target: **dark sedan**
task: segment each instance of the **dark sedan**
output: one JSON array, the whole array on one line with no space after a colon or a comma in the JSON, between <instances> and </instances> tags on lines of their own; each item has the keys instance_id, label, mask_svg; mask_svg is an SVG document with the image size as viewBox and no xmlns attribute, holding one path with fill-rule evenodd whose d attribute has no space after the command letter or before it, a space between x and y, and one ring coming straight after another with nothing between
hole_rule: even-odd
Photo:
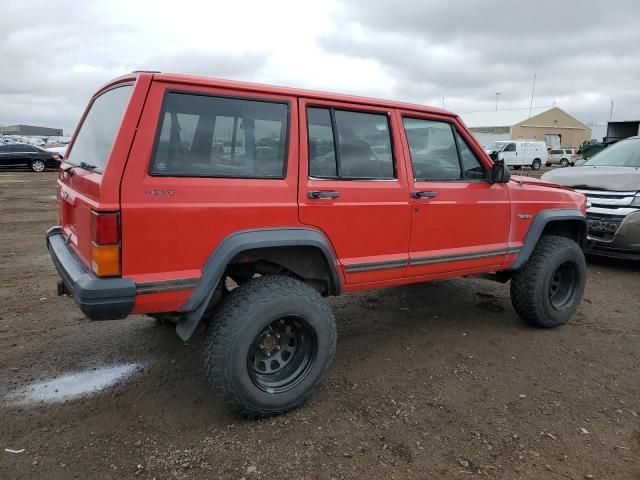
<instances>
[{"instance_id":1,"label":"dark sedan","mask_svg":"<svg viewBox=\"0 0 640 480\"><path fill-rule=\"evenodd\" d=\"M30 145L24 144L0 144L0 167L4 168L11 167L26 167L35 172L42 172L47 168L59 168L61 161L61 155Z\"/></svg>"}]
</instances>

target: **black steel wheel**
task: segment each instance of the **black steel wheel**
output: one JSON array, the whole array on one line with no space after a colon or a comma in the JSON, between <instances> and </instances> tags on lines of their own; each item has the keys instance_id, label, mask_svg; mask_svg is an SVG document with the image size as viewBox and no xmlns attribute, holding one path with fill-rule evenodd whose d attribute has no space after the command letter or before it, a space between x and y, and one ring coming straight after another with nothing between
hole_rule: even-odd
<instances>
[{"instance_id":1,"label":"black steel wheel","mask_svg":"<svg viewBox=\"0 0 640 480\"><path fill-rule=\"evenodd\" d=\"M306 320L296 315L288 315L279 318L267 324L256 337L250 348L247 356L249 376L254 384L262 390L271 393L281 393L293 388L308 375L316 355L317 347L317 341L315 333Z\"/></svg>"},{"instance_id":2,"label":"black steel wheel","mask_svg":"<svg viewBox=\"0 0 640 480\"><path fill-rule=\"evenodd\" d=\"M550 304L557 310L561 310L565 308L573 302L579 282L578 281L578 271L577 266L574 262L568 261L561 264L552 274L549 283L549 289L548 291Z\"/></svg>"},{"instance_id":3,"label":"black steel wheel","mask_svg":"<svg viewBox=\"0 0 640 480\"><path fill-rule=\"evenodd\" d=\"M533 325L546 328L555 327L566 323L578 307L584 291L586 280L586 264L583 252L578 244L569 238L552 235L542 235L526 264L514 274L511 280L511 299L515 310L524 320Z\"/></svg>"},{"instance_id":4,"label":"black steel wheel","mask_svg":"<svg viewBox=\"0 0 640 480\"><path fill-rule=\"evenodd\" d=\"M290 277L266 275L247 281L224 296L217 307L209 324L204 343L205 367L214 391L232 410L249 417L263 417L286 412L299 406L317 390L328 373L335 352L336 340L335 320L328 305L317 291L303 282Z\"/></svg>"},{"instance_id":5,"label":"black steel wheel","mask_svg":"<svg viewBox=\"0 0 640 480\"><path fill-rule=\"evenodd\" d=\"M537 159L534 159L531 165L531 168L534 170L539 170L541 166L541 160L536 158Z\"/></svg>"}]
</instances>

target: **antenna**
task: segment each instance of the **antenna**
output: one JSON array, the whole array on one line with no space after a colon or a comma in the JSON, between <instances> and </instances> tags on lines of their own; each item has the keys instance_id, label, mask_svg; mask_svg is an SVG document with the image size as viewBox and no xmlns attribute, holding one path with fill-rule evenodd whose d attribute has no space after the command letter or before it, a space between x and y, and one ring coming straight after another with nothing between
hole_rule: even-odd
<instances>
[{"instance_id":1,"label":"antenna","mask_svg":"<svg viewBox=\"0 0 640 480\"><path fill-rule=\"evenodd\" d=\"M497 112L498 108L498 101L499 97L501 94L501 92L497 92L495 93L496 97L496 102L495 109Z\"/></svg>"},{"instance_id":2,"label":"antenna","mask_svg":"<svg viewBox=\"0 0 640 480\"><path fill-rule=\"evenodd\" d=\"M610 114L610 116L609 121L613 120L612 119L614 104L613 98L611 101Z\"/></svg>"},{"instance_id":3,"label":"antenna","mask_svg":"<svg viewBox=\"0 0 640 480\"><path fill-rule=\"evenodd\" d=\"M535 89L536 77L536 73L534 73L533 82L533 84L531 96L529 114L529 118L531 117L532 109L533 102Z\"/></svg>"}]
</instances>

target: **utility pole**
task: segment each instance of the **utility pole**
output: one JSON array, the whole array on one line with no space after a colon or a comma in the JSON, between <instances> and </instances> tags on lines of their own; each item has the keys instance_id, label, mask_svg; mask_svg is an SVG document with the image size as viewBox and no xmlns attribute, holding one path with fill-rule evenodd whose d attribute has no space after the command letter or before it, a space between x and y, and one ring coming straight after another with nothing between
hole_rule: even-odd
<instances>
[{"instance_id":1,"label":"utility pole","mask_svg":"<svg viewBox=\"0 0 640 480\"><path fill-rule=\"evenodd\" d=\"M499 97L501 94L501 92L496 92L496 102L495 109L497 112L498 108L498 101Z\"/></svg>"},{"instance_id":2,"label":"utility pole","mask_svg":"<svg viewBox=\"0 0 640 480\"><path fill-rule=\"evenodd\" d=\"M442 97L442 109L446 108L445 107L445 97Z\"/></svg>"}]
</instances>

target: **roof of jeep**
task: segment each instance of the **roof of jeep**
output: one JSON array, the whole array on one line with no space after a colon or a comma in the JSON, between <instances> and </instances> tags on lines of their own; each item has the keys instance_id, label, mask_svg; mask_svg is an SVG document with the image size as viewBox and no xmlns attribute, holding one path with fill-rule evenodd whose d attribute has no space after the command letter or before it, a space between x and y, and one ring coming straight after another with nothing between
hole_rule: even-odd
<instances>
[{"instance_id":1,"label":"roof of jeep","mask_svg":"<svg viewBox=\"0 0 640 480\"><path fill-rule=\"evenodd\" d=\"M154 81L163 81L187 85L220 87L250 92L269 93L310 98L321 100L332 101L379 106L389 108L397 108L421 112L452 116L457 116L457 114L439 108L410 103L343 94L317 91L295 88L215 78L169 73L137 71L130 74L117 78L108 83L103 89L124 80L132 80L141 75L152 75Z\"/></svg>"}]
</instances>

